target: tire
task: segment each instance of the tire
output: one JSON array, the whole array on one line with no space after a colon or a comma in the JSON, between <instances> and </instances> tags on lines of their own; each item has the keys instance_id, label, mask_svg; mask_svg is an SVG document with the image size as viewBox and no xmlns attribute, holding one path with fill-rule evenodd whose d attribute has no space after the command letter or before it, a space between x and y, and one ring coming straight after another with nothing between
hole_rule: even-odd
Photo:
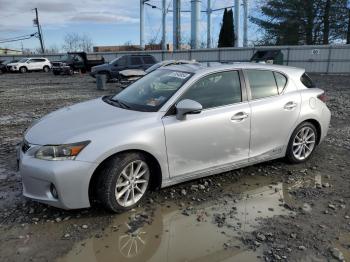
<instances>
[{"instance_id":1,"label":"tire","mask_svg":"<svg viewBox=\"0 0 350 262\"><path fill-rule=\"evenodd\" d=\"M97 188L96 188L98 200L108 209L116 213L120 213L132 209L142 201L148 191L150 183L150 167L145 156L139 153L128 153L118 155L107 161L101 169L97 182ZM134 176L132 176L132 170L134 170ZM139 177L136 177L138 173Z\"/></svg>"},{"instance_id":2,"label":"tire","mask_svg":"<svg viewBox=\"0 0 350 262\"><path fill-rule=\"evenodd\" d=\"M46 73L50 71L50 67L48 66L44 66L43 69L44 72Z\"/></svg>"},{"instance_id":3,"label":"tire","mask_svg":"<svg viewBox=\"0 0 350 262\"><path fill-rule=\"evenodd\" d=\"M28 71L26 67L22 66L24 67L20 67L19 70L21 73L26 73Z\"/></svg>"},{"instance_id":4,"label":"tire","mask_svg":"<svg viewBox=\"0 0 350 262\"><path fill-rule=\"evenodd\" d=\"M318 134L316 127L312 123L308 122L303 122L293 132L289 141L286 154L286 158L288 162L293 164L302 163L308 160L312 155L317 145Z\"/></svg>"}]
</instances>

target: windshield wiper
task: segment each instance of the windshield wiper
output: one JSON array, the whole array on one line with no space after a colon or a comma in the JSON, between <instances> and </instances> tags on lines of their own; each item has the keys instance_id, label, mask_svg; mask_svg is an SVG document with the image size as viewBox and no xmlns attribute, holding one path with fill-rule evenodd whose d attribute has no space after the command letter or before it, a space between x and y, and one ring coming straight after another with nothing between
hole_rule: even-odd
<instances>
[{"instance_id":1,"label":"windshield wiper","mask_svg":"<svg viewBox=\"0 0 350 262\"><path fill-rule=\"evenodd\" d=\"M113 98L109 99L113 102L114 102L120 105L121 108L129 109L130 107L130 106L123 102L117 99L111 99Z\"/></svg>"}]
</instances>

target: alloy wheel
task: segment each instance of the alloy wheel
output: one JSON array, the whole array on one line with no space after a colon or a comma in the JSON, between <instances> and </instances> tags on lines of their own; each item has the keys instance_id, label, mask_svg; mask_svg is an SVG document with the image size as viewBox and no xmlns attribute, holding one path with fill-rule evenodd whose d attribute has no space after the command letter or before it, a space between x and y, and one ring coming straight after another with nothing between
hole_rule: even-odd
<instances>
[{"instance_id":1,"label":"alloy wheel","mask_svg":"<svg viewBox=\"0 0 350 262\"><path fill-rule=\"evenodd\" d=\"M316 141L316 136L315 131L310 127L306 126L302 128L301 128L297 134L296 135L293 141L293 153L294 157L298 160L303 160L310 156L315 147Z\"/></svg>"},{"instance_id":2,"label":"alloy wheel","mask_svg":"<svg viewBox=\"0 0 350 262\"><path fill-rule=\"evenodd\" d=\"M130 163L123 169L118 178L115 189L115 196L118 204L124 207L128 207L133 205L139 201L146 192L149 181L149 170L148 166L143 160L137 160Z\"/></svg>"}]
</instances>

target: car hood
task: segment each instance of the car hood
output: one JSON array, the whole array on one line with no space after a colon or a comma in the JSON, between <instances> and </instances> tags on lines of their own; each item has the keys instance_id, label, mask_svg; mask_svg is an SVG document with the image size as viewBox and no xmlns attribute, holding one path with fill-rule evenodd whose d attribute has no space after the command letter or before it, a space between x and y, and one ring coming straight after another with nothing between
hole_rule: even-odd
<instances>
[{"instance_id":1,"label":"car hood","mask_svg":"<svg viewBox=\"0 0 350 262\"><path fill-rule=\"evenodd\" d=\"M24 64L22 63L8 63L7 66L17 66L21 64Z\"/></svg>"},{"instance_id":2,"label":"car hood","mask_svg":"<svg viewBox=\"0 0 350 262\"><path fill-rule=\"evenodd\" d=\"M25 138L29 143L38 145L57 144L61 144L79 142L74 140L78 138L89 140L92 139L88 134L90 134L97 130L114 125L120 125L146 117L150 113L128 110L124 109L107 104L100 98L99 98L60 109L45 116L43 118L36 122L26 131Z\"/></svg>"}]
</instances>

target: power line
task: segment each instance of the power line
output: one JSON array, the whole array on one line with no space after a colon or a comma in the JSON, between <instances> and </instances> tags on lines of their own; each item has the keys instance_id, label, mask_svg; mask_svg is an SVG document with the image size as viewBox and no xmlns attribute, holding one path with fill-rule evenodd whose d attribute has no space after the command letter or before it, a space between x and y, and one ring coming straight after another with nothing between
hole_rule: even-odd
<instances>
[{"instance_id":1,"label":"power line","mask_svg":"<svg viewBox=\"0 0 350 262\"><path fill-rule=\"evenodd\" d=\"M34 34L26 34L28 35L23 35L19 36L6 38L2 39L0 39L0 41L9 41L20 38L24 38L32 35Z\"/></svg>"},{"instance_id":2,"label":"power line","mask_svg":"<svg viewBox=\"0 0 350 262\"><path fill-rule=\"evenodd\" d=\"M37 33L34 33L25 37L11 39L5 40L0 40L0 43L6 43L20 41L29 39L33 37L36 37L37 35Z\"/></svg>"}]
</instances>

